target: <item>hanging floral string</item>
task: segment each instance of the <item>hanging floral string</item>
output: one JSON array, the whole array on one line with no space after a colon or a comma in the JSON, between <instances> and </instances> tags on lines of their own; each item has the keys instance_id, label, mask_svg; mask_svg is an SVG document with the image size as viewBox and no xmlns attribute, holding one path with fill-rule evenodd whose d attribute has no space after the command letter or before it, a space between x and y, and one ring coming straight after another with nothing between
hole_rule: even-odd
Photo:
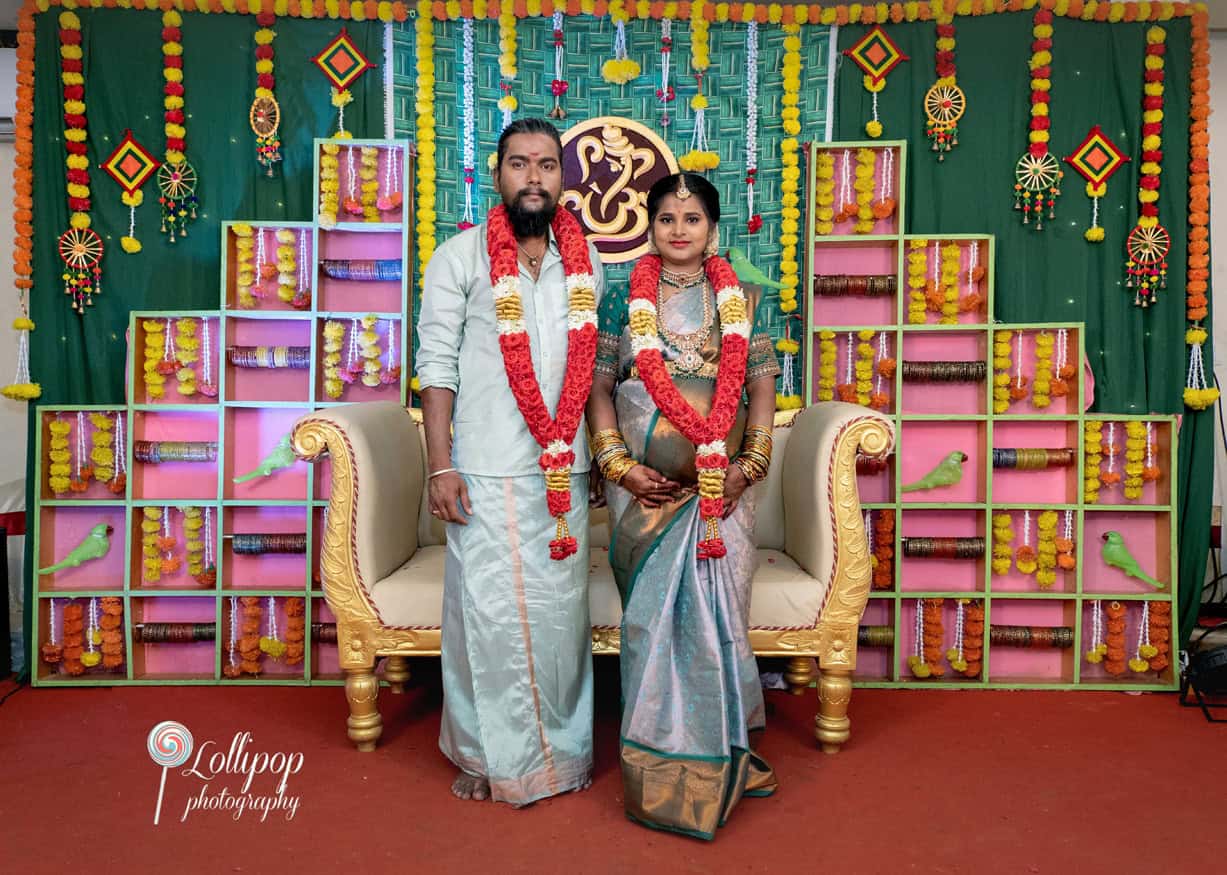
<instances>
[{"instance_id":1,"label":"hanging floral string","mask_svg":"<svg viewBox=\"0 0 1227 875\"><path fill-rule=\"evenodd\" d=\"M864 127L869 138L878 139L884 130L878 114L878 95L885 88L887 75L901 62L909 60L882 28L875 26L868 31L857 43L843 52L864 72L862 84L872 97L872 118Z\"/></svg>"},{"instance_id":2,"label":"hanging floral string","mask_svg":"<svg viewBox=\"0 0 1227 875\"><path fill-rule=\"evenodd\" d=\"M843 380L836 388L840 402L855 403L856 395L854 361L854 354L855 346L853 332L847 332L844 341L844 361Z\"/></svg>"},{"instance_id":3,"label":"hanging floral string","mask_svg":"<svg viewBox=\"0 0 1227 875\"><path fill-rule=\"evenodd\" d=\"M197 173L186 157L186 120L183 75L182 17L178 11L171 9L163 13L162 47L165 84L163 90L165 148L163 165L158 170L159 201L161 208L161 232L169 234L169 242L174 243L177 235L186 236L186 223L197 218Z\"/></svg>"},{"instance_id":4,"label":"hanging floral string","mask_svg":"<svg viewBox=\"0 0 1227 875\"><path fill-rule=\"evenodd\" d=\"M108 489L112 494L121 495L126 492L126 442L124 430L124 413L116 412L114 423L114 444L115 449L114 456L115 467L113 476L107 483Z\"/></svg>"},{"instance_id":5,"label":"hanging floral string","mask_svg":"<svg viewBox=\"0 0 1227 875\"><path fill-rule=\"evenodd\" d=\"M755 212L754 194L757 175L758 121L758 84L759 38L757 21L751 21L747 24L746 39L747 67L746 72L746 173L747 231L754 234L761 229L763 222L761 215ZM782 119L797 121L799 130L799 107L786 107L781 113ZM799 168L785 168L784 174L785 178L794 173L799 181Z\"/></svg>"},{"instance_id":6,"label":"hanging floral string","mask_svg":"<svg viewBox=\"0 0 1227 875\"><path fill-rule=\"evenodd\" d=\"M258 164L264 167L268 176L272 178L274 165L281 161L280 144L278 133L281 120L281 111L275 95L274 56L274 41L277 33L272 29L277 19L272 12L261 12L255 17L258 28L254 35L257 83L249 116L250 125L256 138Z\"/></svg>"},{"instance_id":7,"label":"hanging floral string","mask_svg":"<svg viewBox=\"0 0 1227 875\"><path fill-rule=\"evenodd\" d=\"M76 445L72 473L69 486L71 493L83 493L88 489L89 481L92 476L92 471L87 462L85 415L83 411L78 411L76 415Z\"/></svg>"},{"instance_id":8,"label":"hanging floral string","mask_svg":"<svg viewBox=\"0 0 1227 875\"><path fill-rule=\"evenodd\" d=\"M165 396L165 377L158 368L164 357L166 348L165 325L162 320L148 319L141 322L145 335L145 344L143 352L143 375L146 397L154 402Z\"/></svg>"},{"instance_id":9,"label":"hanging floral string","mask_svg":"<svg viewBox=\"0 0 1227 875\"><path fill-rule=\"evenodd\" d=\"M259 648L261 652L265 653L275 661L280 659L285 653L286 645L280 638L277 616L276 602L273 596L267 596L267 635L259 638Z\"/></svg>"},{"instance_id":10,"label":"hanging floral string","mask_svg":"<svg viewBox=\"0 0 1227 875\"><path fill-rule=\"evenodd\" d=\"M1098 420L1087 420L1084 425L1084 503L1093 504L1098 502L1102 483L1101 476L1102 452L1102 434L1103 422Z\"/></svg>"},{"instance_id":11,"label":"hanging floral string","mask_svg":"<svg viewBox=\"0 0 1227 875\"><path fill-rule=\"evenodd\" d=\"M1056 530L1059 518L1055 511L1047 510L1039 514L1037 520L1037 563L1036 582L1040 589L1048 590L1055 584L1057 561Z\"/></svg>"},{"instance_id":12,"label":"hanging floral string","mask_svg":"<svg viewBox=\"0 0 1227 875\"><path fill-rule=\"evenodd\" d=\"M1008 411L1011 401L1010 383L1011 383L1010 371L1012 367L1011 356L1011 340L1013 332L1009 330L998 330L993 332L993 365L994 369L993 408L995 414L1003 414Z\"/></svg>"},{"instance_id":13,"label":"hanging floral string","mask_svg":"<svg viewBox=\"0 0 1227 875\"><path fill-rule=\"evenodd\" d=\"M965 111L966 105L965 94L957 83L957 71L955 57L955 27L952 14L941 12L937 19L935 53L936 82L928 90L924 99L924 107L926 115L926 134L939 161L943 161L946 154L958 145L958 123Z\"/></svg>"},{"instance_id":14,"label":"hanging floral string","mask_svg":"<svg viewBox=\"0 0 1227 875\"><path fill-rule=\"evenodd\" d=\"M941 278L943 293L939 323L949 325L957 324L960 309L958 300L960 283L962 250L956 242L947 242L941 249Z\"/></svg>"},{"instance_id":15,"label":"hanging floral string","mask_svg":"<svg viewBox=\"0 0 1227 875\"><path fill-rule=\"evenodd\" d=\"M517 46L516 17L511 3L502 3L499 15L499 62L501 79L500 86L503 95L498 101L498 107L502 113L502 128L506 128L512 121L512 115L518 107L518 102L511 90L517 75Z\"/></svg>"},{"instance_id":16,"label":"hanging floral string","mask_svg":"<svg viewBox=\"0 0 1227 875\"><path fill-rule=\"evenodd\" d=\"M1123 492L1125 499L1132 501L1140 500L1142 496L1146 440L1146 423L1138 420L1130 420L1125 423L1126 432L1125 473Z\"/></svg>"},{"instance_id":17,"label":"hanging floral string","mask_svg":"<svg viewBox=\"0 0 1227 875\"><path fill-rule=\"evenodd\" d=\"M1208 162L1209 66L1208 12L1204 8L1193 12L1191 52L1192 56L1189 140L1189 229L1186 290L1186 317L1189 323L1186 333L1189 355L1184 402L1190 409L1201 410L1213 405L1219 396L1219 389L1208 382L1204 361L1204 346L1209 334L1202 324L1208 315L1209 267L1209 167Z\"/></svg>"},{"instance_id":18,"label":"hanging floral string","mask_svg":"<svg viewBox=\"0 0 1227 875\"><path fill-rule=\"evenodd\" d=\"M1142 479L1147 482L1157 482L1161 476L1161 469L1156 463L1155 446L1154 423L1147 421L1145 425L1145 460L1142 472Z\"/></svg>"},{"instance_id":19,"label":"hanging floral string","mask_svg":"<svg viewBox=\"0 0 1227 875\"><path fill-rule=\"evenodd\" d=\"M324 385L325 394L331 399L339 399L342 394L344 387L340 366L341 360L341 351L345 334L345 326L343 322L335 320L327 320L324 327L324 354L323 363Z\"/></svg>"},{"instance_id":20,"label":"hanging floral string","mask_svg":"<svg viewBox=\"0 0 1227 875\"><path fill-rule=\"evenodd\" d=\"M1034 14L1032 52L1029 64L1031 72L1031 101L1028 150L1016 163L1015 198L1014 209L1023 211L1023 224L1029 224L1034 216L1036 230L1042 230L1045 206L1051 219L1055 217L1055 200L1060 194L1060 184L1063 174L1055 157L1049 152L1050 126L1049 105L1050 101L1052 49L1052 11L1040 7Z\"/></svg>"},{"instance_id":21,"label":"hanging floral string","mask_svg":"<svg viewBox=\"0 0 1227 875\"><path fill-rule=\"evenodd\" d=\"M1149 670L1149 657L1154 656L1157 651L1149 642L1149 601L1143 601L1138 624L1136 642L1133 655L1128 662L1129 669L1136 673L1143 673Z\"/></svg>"},{"instance_id":22,"label":"hanging floral string","mask_svg":"<svg viewBox=\"0 0 1227 875\"><path fill-rule=\"evenodd\" d=\"M819 236L827 236L833 232L835 213L834 201L835 195L835 161L833 153L827 150L821 150L816 154L815 217L815 233Z\"/></svg>"},{"instance_id":23,"label":"hanging floral string","mask_svg":"<svg viewBox=\"0 0 1227 875\"><path fill-rule=\"evenodd\" d=\"M288 597L283 602L286 618L285 647L284 657L286 665L297 665L303 662L305 647L305 599L298 597Z\"/></svg>"},{"instance_id":24,"label":"hanging floral string","mask_svg":"<svg viewBox=\"0 0 1227 875\"><path fill-rule=\"evenodd\" d=\"M945 652L947 660L953 670L962 673L967 669L967 663L964 654L965 616L965 607L969 599L956 599L956 613L954 639L954 646Z\"/></svg>"},{"instance_id":25,"label":"hanging floral string","mask_svg":"<svg viewBox=\"0 0 1227 875\"><path fill-rule=\"evenodd\" d=\"M1126 635L1127 613L1125 605L1117 601L1111 601L1106 608L1106 640L1103 663L1105 672L1116 677L1122 675L1126 672Z\"/></svg>"},{"instance_id":26,"label":"hanging floral string","mask_svg":"<svg viewBox=\"0 0 1227 875\"><path fill-rule=\"evenodd\" d=\"M629 20L629 14L626 8L626 0L611 0L609 7L610 18L614 25L613 58L605 61L601 68L602 78L609 83L623 85L632 81L640 75L641 69L639 63L628 57L626 24ZM561 14L555 13L560 22Z\"/></svg>"},{"instance_id":27,"label":"hanging floral string","mask_svg":"<svg viewBox=\"0 0 1227 875\"><path fill-rule=\"evenodd\" d=\"M1041 409L1049 408L1051 402L1053 365L1054 336L1050 331L1042 330L1035 337L1035 374L1033 386L1031 403L1034 408Z\"/></svg>"},{"instance_id":28,"label":"hanging floral string","mask_svg":"<svg viewBox=\"0 0 1227 875\"><path fill-rule=\"evenodd\" d=\"M976 313L982 311L985 301L985 296L980 290L980 283L986 275L986 269L979 264L980 250L980 244L978 240L972 240L968 247L968 267L966 275L967 292L960 297L959 308L961 312Z\"/></svg>"},{"instance_id":29,"label":"hanging floral string","mask_svg":"<svg viewBox=\"0 0 1227 875\"><path fill-rule=\"evenodd\" d=\"M691 65L695 71L696 93L689 103L694 112L694 125L689 151L678 158L678 165L685 171L702 173L716 168L719 164L719 154L708 147L705 112L709 104L703 90L703 82L706 71L710 65L709 26L703 15L704 0L692 2L690 23L692 52Z\"/></svg>"},{"instance_id":30,"label":"hanging floral string","mask_svg":"<svg viewBox=\"0 0 1227 875\"><path fill-rule=\"evenodd\" d=\"M800 285L798 255L800 209L799 188L799 144L796 133L789 134L790 129L799 132L799 125L795 120L783 117L784 110L799 105L800 78L802 72L800 26L795 24L786 24L781 28L785 34L782 67L783 95L781 99L781 115L785 133L780 143L782 170L780 187L781 197L780 248L780 311L785 314L794 312L798 308L797 292Z\"/></svg>"},{"instance_id":31,"label":"hanging floral string","mask_svg":"<svg viewBox=\"0 0 1227 875\"><path fill-rule=\"evenodd\" d=\"M225 677L232 679L238 678L241 674L240 661L238 656L239 626L239 609L238 596L232 595L229 600L229 617L228 630L227 661L223 668L223 673Z\"/></svg>"},{"instance_id":32,"label":"hanging floral string","mask_svg":"<svg viewBox=\"0 0 1227 875\"><path fill-rule=\"evenodd\" d=\"M182 397L193 397L197 392L197 374L194 366L200 359L200 339L196 336L197 326L195 319L187 318L175 319L176 349L175 358L179 366L175 373L176 379L176 390Z\"/></svg>"},{"instance_id":33,"label":"hanging floral string","mask_svg":"<svg viewBox=\"0 0 1227 875\"><path fill-rule=\"evenodd\" d=\"M346 196L342 202L344 212L352 216L358 216L363 214L363 208L358 196L358 175L356 171L354 156L355 147L349 146L345 148L346 164Z\"/></svg>"},{"instance_id":34,"label":"hanging floral string","mask_svg":"<svg viewBox=\"0 0 1227 875\"><path fill-rule=\"evenodd\" d=\"M396 337L399 326L395 320L388 320L386 335L386 356L385 363L380 373L380 384L385 385L393 385L399 382L402 370L397 354Z\"/></svg>"},{"instance_id":35,"label":"hanging floral string","mask_svg":"<svg viewBox=\"0 0 1227 875\"><path fill-rule=\"evenodd\" d=\"M201 335L201 370L198 390L201 395L210 398L215 398L219 392L213 378L212 351L212 339L209 319L206 317L201 319L200 331Z\"/></svg>"},{"instance_id":36,"label":"hanging floral string","mask_svg":"<svg viewBox=\"0 0 1227 875\"><path fill-rule=\"evenodd\" d=\"M1015 372L1010 389L1010 396L1011 402L1025 400L1028 394L1027 386L1030 381L1023 373L1023 332L1016 332L1014 336L1016 348L1014 366Z\"/></svg>"},{"instance_id":37,"label":"hanging floral string","mask_svg":"<svg viewBox=\"0 0 1227 875\"><path fill-rule=\"evenodd\" d=\"M403 202L400 179L401 167L401 148L394 146L384 152L384 193L377 198L376 204L378 209L383 212L388 212L400 208Z\"/></svg>"},{"instance_id":38,"label":"hanging floral string","mask_svg":"<svg viewBox=\"0 0 1227 875\"><path fill-rule=\"evenodd\" d=\"M1037 569L1037 551L1031 544L1031 513L1029 509L1024 511L1022 527L1023 531L1023 542L1016 551L1015 562L1017 569L1023 575L1033 575Z\"/></svg>"},{"instance_id":39,"label":"hanging floral string","mask_svg":"<svg viewBox=\"0 0 1227 875\"><path fill-rule=\"evenodd\" d=\"M872 206L872 211L875 219L882 220L886 219L893 215L897 207L897 203L893 196L894 171L895 151L889 147L882 150L882 170L878 182L878 196Z\"/></svg>"},{"instance_id":40,"label":"hanging floral string","mask_svg":"<svg viewBox=\"0 0 1227 875\"><path fill-rule=\"evenodd\" d=\"M360 151L360 167L358 176L360 181L360 198L364 222L379 222L381 217L377 206L379 182L379 149L374 146L361 146Z\"/></svg>"},{"instance_id":41,"label":"hanging floral string","mask_svg":"<svg viewBox=\"0 0 1227 875\"><path fill-rule=\"evenodd\" d=\"M338 156L340 148L336 143L326 142L321 145L320 166L320 181L319 185L320 199L318 217L318 222L321 229L330 230L336 227L339 215L340 195L340 164ZM419 149L423 148L419 142Z\"/></svg>"},{"instance_id":42,"label":"hanging floral string","mask_svg":"<svg viewBox=\"0 0 1227 875\"><path fill-rule=\"evenodd\" d=\"M1085 654L1087 662L1093 664L1101 664L1108 649L1104 639L1104 623L1102 602L1094 599L1091 603L1091 637L1090 644Z\"/></svg>"},{"instance_id":43,"label":"hanging floral string","mask_svg":"<svg viewBox=\"0 0 1227 875\"><path fill-rule=\"evenodd\" d=\"M853 185L857 207L856 214L856 221L853 228L854 234L872 234L875 224L875 218L873 210L874 193L876 186L875 177L877 170L878 150L870 148L859 148L856 154L855 181Z\"/></svg>"},{"instance_id":44,"label":"hanging floral string","mask_svg":"<svg viewBox=\"0 0 1227 875\"><path fill-rule=\"evenodd\" d=\"M784 336L776 342L776 349L782 354L782 371L779 391L776 396L776 410L798 409L804 406L803 400L797 391L796 382L796 359L800 349L800 342L792 336L794 322L800 322L799 318L790 317L785 321ZM803 334L804 328L797 329Z\"/></svg>"},{"instance_id":45,"label":"hanging floral string","mask_svg":"<svg viewBox=\"0 0 1227 875\"><path fill-rule=\"evenodd\" d=\"M1057 553L1057 566L1065 571L1071 571L1075 569L1077 564L1075 550L1075 543L1073 537L1073 511L1066 509L1064 513L1061 536L1054 541Z\"/></svg>"},{"instance_id":46,"label":"hanging floral string","mask_svg":"<svg viewBox=\"0 0 1227 875\"><path fill-rule=\"evenodd\" d=\"M991 567L993 575L1003 576L1009 573L1012 566L1013 552L1011 545L1015 537L1011 515L1007 512L995 513L992 518L992 554Z\"/></svg>"},{"instance_id":47,"label":"hanging floral string","mask_svg":"<svg viewBox=\"0 0 1227 875\"><path fill-rule=\"evenodd\" d=\"M1151 671L1162 672L1170 666L1171 638L1171 603L1164 601L1147 602L1149 606L1148 617L1148 642L1154 652L1149 658L1149 667Z\"/></svg>"},{"instance_id":48,"label":"hanging floral string","mask_svg":"<svg viewBox=\"0 0 1227 875\"><path fill-rule=\"evenodd\" d=\"M462 35L463 43L461 63L462 81L462 152L461 156L464 188L464 205L461 218L457 225L460 231L476 226L474 186L475 182L476 138L475 61L474 20L466 17L462 22Z\"/></svg>"},{"instance_id":49,"label":"hanging floral string","mask_svg":"<svg viewBox=\"0 0 1227 875\"><path fill-rule=\"evenodd\" d=\"M242 616L239 627L238 650L240 674L259 675L262 671L260 641L260 634L262 614L259 597L245 596L239 598Z\"/></svg>"},{"instance_id":50,"label":"hanging floral string","mask_svg":"<svg viewBox=\"0 0 1227 875\"><path fill-rule=\"evenodd\" d=\"M193 576L197 583L206 586L213 586L216 582L216 570L213 511L212 507L205 507L203 513L203 567L200 573Z\"/></svg>"},{"instance_id":51,"label":"hanging floral string","mask_svg":"<svg viewBox=\"0 0 1227 875\"><path fill-rule=\"evenodd\" d=\"M113 478L115 469L114 422L108 412L91 412L88 417L92 427L90 452L89 456L93 479L99 483L106 484Z\"/></svg>"},{"instance_id":52,"label":"hanging floral string","mask_svg":"<svg viewBox=\"0 0 1227 875\"><path fill-rule=\"evenodd\" d=\"M834 217L835 223L842 223L855 217L857 213L857 207L852 188L852 167L853 161L851 149L844 149L840 161L840 176L839 209Z\"/></svg>"},{"instance_id":53,"label":"hanging floral string","mask_svg":"<svg viewBox=\"0 0 1227 875\"><path fill-rule=\"evenodd\" d=\"M879 590L888 590L893 588L893 571L895 514L893 509L881 509L876 512L874 523L874 544L872 548L873 566L873 588Z\"/></svg>"},{"instance_id":54,"label":"hanging floral string","mask_svg":"<svg viewBox=\"0 0 1227 875\"><path fill-rule=\"evenodd\" d=\"M656 91L656 97L663 110L661 121L662 128L667 128L671 122L668 105L676 99L676 92L670 80L672 43L672 19L663 17L660 24L661 32L660 40L661 44L661 79L660 86Z\"/></svg>"},{"instance_id":55,"label":"hanging floral string","mask_svg":"<svg viewBox=\"0 0 1227 875\"><path fill-rule=\"evenodd\" d=\"M1075 375L1076 371L1068 362L1068 342L1069 334L1067 329L1062 328L1057 330L1055 359L1050 380L1050 394L1054 397L1063 397L1069 394L1070 388L1069 382Z\"/></svg>"},{"instance_id":56,"label":"hanging floral string","mask_svg":"<svg viewBox=\"0 0 1227 875\"><path fill-rule=\"evenodd\" d=\"M927 259L927 240L921 239L908 240L908 287L909 291L908 306L908 323L913 324L924 324L926 320L926 307L927 303L925 291L926 287Z\"/></svg>"},{"instance_id":57,"label":"hanging floral string","mask_svg":"<svg viewBox=\"0 0 1227 875\"><path fill-rule=\"evenodd\" d=\"M183 509L184 520L183 524L185 541L185 551L187 563L187 573L195 579L204 572L204 540L202 532L204 523L202 509L197 506L190 506Z\"/></svg>"},{"instance_id":58,"label":"hanging floral string","mask_svg":"<svg viewBox=\"0 0 1227 875\"><path fill-rule=\"evenodd\" d=\"M837 368L836 364L837 352L834 332L827 330L822 330L819 334L819 364L817 398L819 402L834 400L837 374Z\"/></svg>"},{"instance_id":59,"label":"hanging floral string","mask_svg":"<svg viewBox=\"0 0 1227 875\"><path fill-rule=\"evenodd\" d=\"M415 24L416 66L416 147L417 151L416 170L417 205L416 225L419 290L424 290L424 276L436 245L435 215L436 199L436 169L435 112L434 37L430 0L419 0Z\"/></svg>"},{"instance_id":60,"label":"hanging floral string","mask_svg":"<svg viewBox=\"0 0 1227 875\"><path fill-rule=\"evenodd\" d=\"M884 330L877 333L877 346L874 366L876 371L875 384L870 400L870 406L879 410L886 410L890 404L890 394L887 381L893 380L896 364L895 360L888 355L888 345L887 334Z\"/></svg>"},{"instance_id":61,"label":"hanging floral string","mask_svg":"<svg viewBox=\"0 0 1227 875\"><path fill-rule=\"evenodd\" d=\"M869 406L872 395L875 348L872 342L875 332L870 329L862 329L857 332L858 342L856 346L857 356L855 367L855 375L856 403L865 406Z\"/></svg>"},{"instance_id":62,"label":"hanging floral string","mask_svg":"<svg viewBox=\"0 0 1227 875\"><path fill-rule=\"evenodd\" d=\"M1126 288L1134 289L1134 305L1146 308L1156 302L1158 289L1166 289L1167 259L1171 244L1170 235L1159 222L1159 207L1162 143L1164 60L1166 32L1161 26L1148 28L1146 35L1142 138L1143 151L1138 190L1139 218L1126 241Z\"/></svg>"},{"instance_id":63,"label":"hanging floral string","mask_svg":"<svg viewBox=\"0 0 1227 875\"><path fill-rule=\"evenodd\" d=\"M11 325L16 333L16 366L12 382L0 388L0 395L15 400L33 400L41 396L41 387L31 376L29 362L29 336L36 326L29 316L28 296L32 283L33 218L33 155L34 7L24 3L18 14L16 77L14 168L14 285L17 290L17 316ZM67 73L61 73L67 86Z\"/></svg>"},{"instance_id":64,"label":"hanging floral string","mask_svg":"<svg viewBox=\"0 0 1227 875\"><path fill-rule=\"evenodd\" d=\"M1121 482L1121 475L1116 470L1116 458L1119 454L1120 450L1115 437L1116 422L1107 422L1106 442L1103 447L1108 463L1107 470L1103 472L1101 478L1104 485L1113 486Z\"/></svg>"},{"instance_id":65,"label":"hanging floral string","mask_svg":"<svg viewBox=\"0 0 1227 875\"><path fill-rule=\"evenodd\" d=\"M162 570L161 553L159 549L159 534L161 530L162 510L152 506L147 506L142 509L141 529L142 533L142 580L147 583L156 583L161 579Z\"/></svg>"},{"instance_id":66,"label":"hanging floral string","mask_svg":"<svg viewBox=\"0 0 1227 875\"><path fill-rule=\"evenodd\" d=\"M565 57L564 16L561 11L555 11L552 16L552 35L554 51L554 74L551 83L551 93L553 97L553 106L547 115L552 118L560 120L565 119L567 114L560 103L569 88L569 84L565 78ZM623 34L623 50L625 53L625 35ZM636 64L636 76L639 68Z\"/></svg>"}]
</instances>

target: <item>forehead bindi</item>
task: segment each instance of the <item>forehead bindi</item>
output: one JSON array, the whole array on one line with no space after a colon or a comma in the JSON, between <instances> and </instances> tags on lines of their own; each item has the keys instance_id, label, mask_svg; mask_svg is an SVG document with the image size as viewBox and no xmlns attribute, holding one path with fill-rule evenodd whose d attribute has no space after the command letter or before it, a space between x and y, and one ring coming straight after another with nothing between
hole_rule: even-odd
<instances>
[{"instance_id":1,"label":"forehead bindi","mask_svg":"<svg viewBox=\"0 0 1227 875\"><path fill-rule=\"evenodd\" d=\"M706 218L706 214L702 207L694 203L692 198L682 201L672 194L663 197L657 212L657 216L666 215L676 218L686 219L691 217Z\"/></svg>"},{"instance_id":2,"label":"forehead bindi","mask_svg":"<svg viewBox=\"0 0 1227 875\"><path fill-rule=\"evenodd\" d=\"M558 162L560 158L557 144L552 138L544 134L517 134L510 138L507 144L505 160L516 159L540 163L547 160Z\"/></svg>"}]
</instances>

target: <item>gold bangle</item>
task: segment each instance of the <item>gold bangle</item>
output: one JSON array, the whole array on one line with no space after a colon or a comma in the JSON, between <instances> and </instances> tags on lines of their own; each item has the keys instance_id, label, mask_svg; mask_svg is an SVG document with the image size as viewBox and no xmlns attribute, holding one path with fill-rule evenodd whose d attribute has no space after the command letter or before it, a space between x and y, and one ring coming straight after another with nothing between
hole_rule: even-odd
<instances>
[{"instance_id":1,"label":"gold bangle","mask_svg":"<svg viewBox=\"0 0 1227 875\"><path fill-rule=\"evenodd\" d=\"M635 459L628 454L624 454L610 461L602 472L604 477L614 483L620 483L630 471L639 464Z\"/></svg>"},{"instance_id":2,"label":"gold bangle","mask_svg":"<svg viewBox=\"0 0 1227 875\"><path fill-rule=\"evenodd\" d=\"M610 448L619 446L625 448L624 438L618 429L614 428L600 430L591 436L591 446L594 454L598 454Z\"/></svg>"}]
</instances>

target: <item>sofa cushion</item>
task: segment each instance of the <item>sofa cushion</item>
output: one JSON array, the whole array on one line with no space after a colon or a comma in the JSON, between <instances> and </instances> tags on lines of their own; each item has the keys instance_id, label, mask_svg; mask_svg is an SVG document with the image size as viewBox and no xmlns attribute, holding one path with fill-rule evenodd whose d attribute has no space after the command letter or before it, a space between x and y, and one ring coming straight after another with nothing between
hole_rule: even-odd
<instances>
[{"instance_id":1,"label":"sofa cushion","mask_svg":"<svg viewBox=\"0 0 1227 875\"><path fill-rule=\"evenodd\" d=\"M823 602L823 587L782 552L760 548L751 597L750 628L810 627L815 623ZM411 559L391 574L376 583L371 593L384 625L438 628L442 614L443 574L446 548L441 546L421 547ZM608 559L608 548L597 546L590 550L589 602L592 627L617 628L621 620L620 600Z\"/></svg>"}]
</instances>

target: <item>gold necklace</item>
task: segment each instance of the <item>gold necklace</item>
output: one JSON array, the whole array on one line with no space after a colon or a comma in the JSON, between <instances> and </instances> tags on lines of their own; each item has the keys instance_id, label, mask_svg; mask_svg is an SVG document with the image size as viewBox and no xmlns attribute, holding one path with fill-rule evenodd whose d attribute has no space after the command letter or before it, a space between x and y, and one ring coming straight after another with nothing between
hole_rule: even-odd
<instances>
[{"instance_id":1,"label":"gold necklace","mask_svg":"<svg viewBox=\"0 0 1227 875\"><path fill-rule=\"evenodd\" d=\"M662 282L679 289L683 289L697 284L705 278L705 271L701 265L697 271L686 274L670 270L662 265L660 278Z\"/></svg>"},{"instance_id":2,"label":"gold necklace","mask_svg":"<svg viewBox=\"0 0 1227 875\"><path fill-rule=\"evenodd\" d=\"M669 345L678 352L678 357L675 361L677 368L686 373L697 373L704 365L701 351L710 336L713 326L713 311L711 297L709 293L710 285L705 278L697 284L702 296L703 308L702 324L696 331L684 334L675 333L667 327L663 318L659 319L659 331ZM697 283L691 283L689 287L694 287Z\"/></svg>"}]
</instances>

